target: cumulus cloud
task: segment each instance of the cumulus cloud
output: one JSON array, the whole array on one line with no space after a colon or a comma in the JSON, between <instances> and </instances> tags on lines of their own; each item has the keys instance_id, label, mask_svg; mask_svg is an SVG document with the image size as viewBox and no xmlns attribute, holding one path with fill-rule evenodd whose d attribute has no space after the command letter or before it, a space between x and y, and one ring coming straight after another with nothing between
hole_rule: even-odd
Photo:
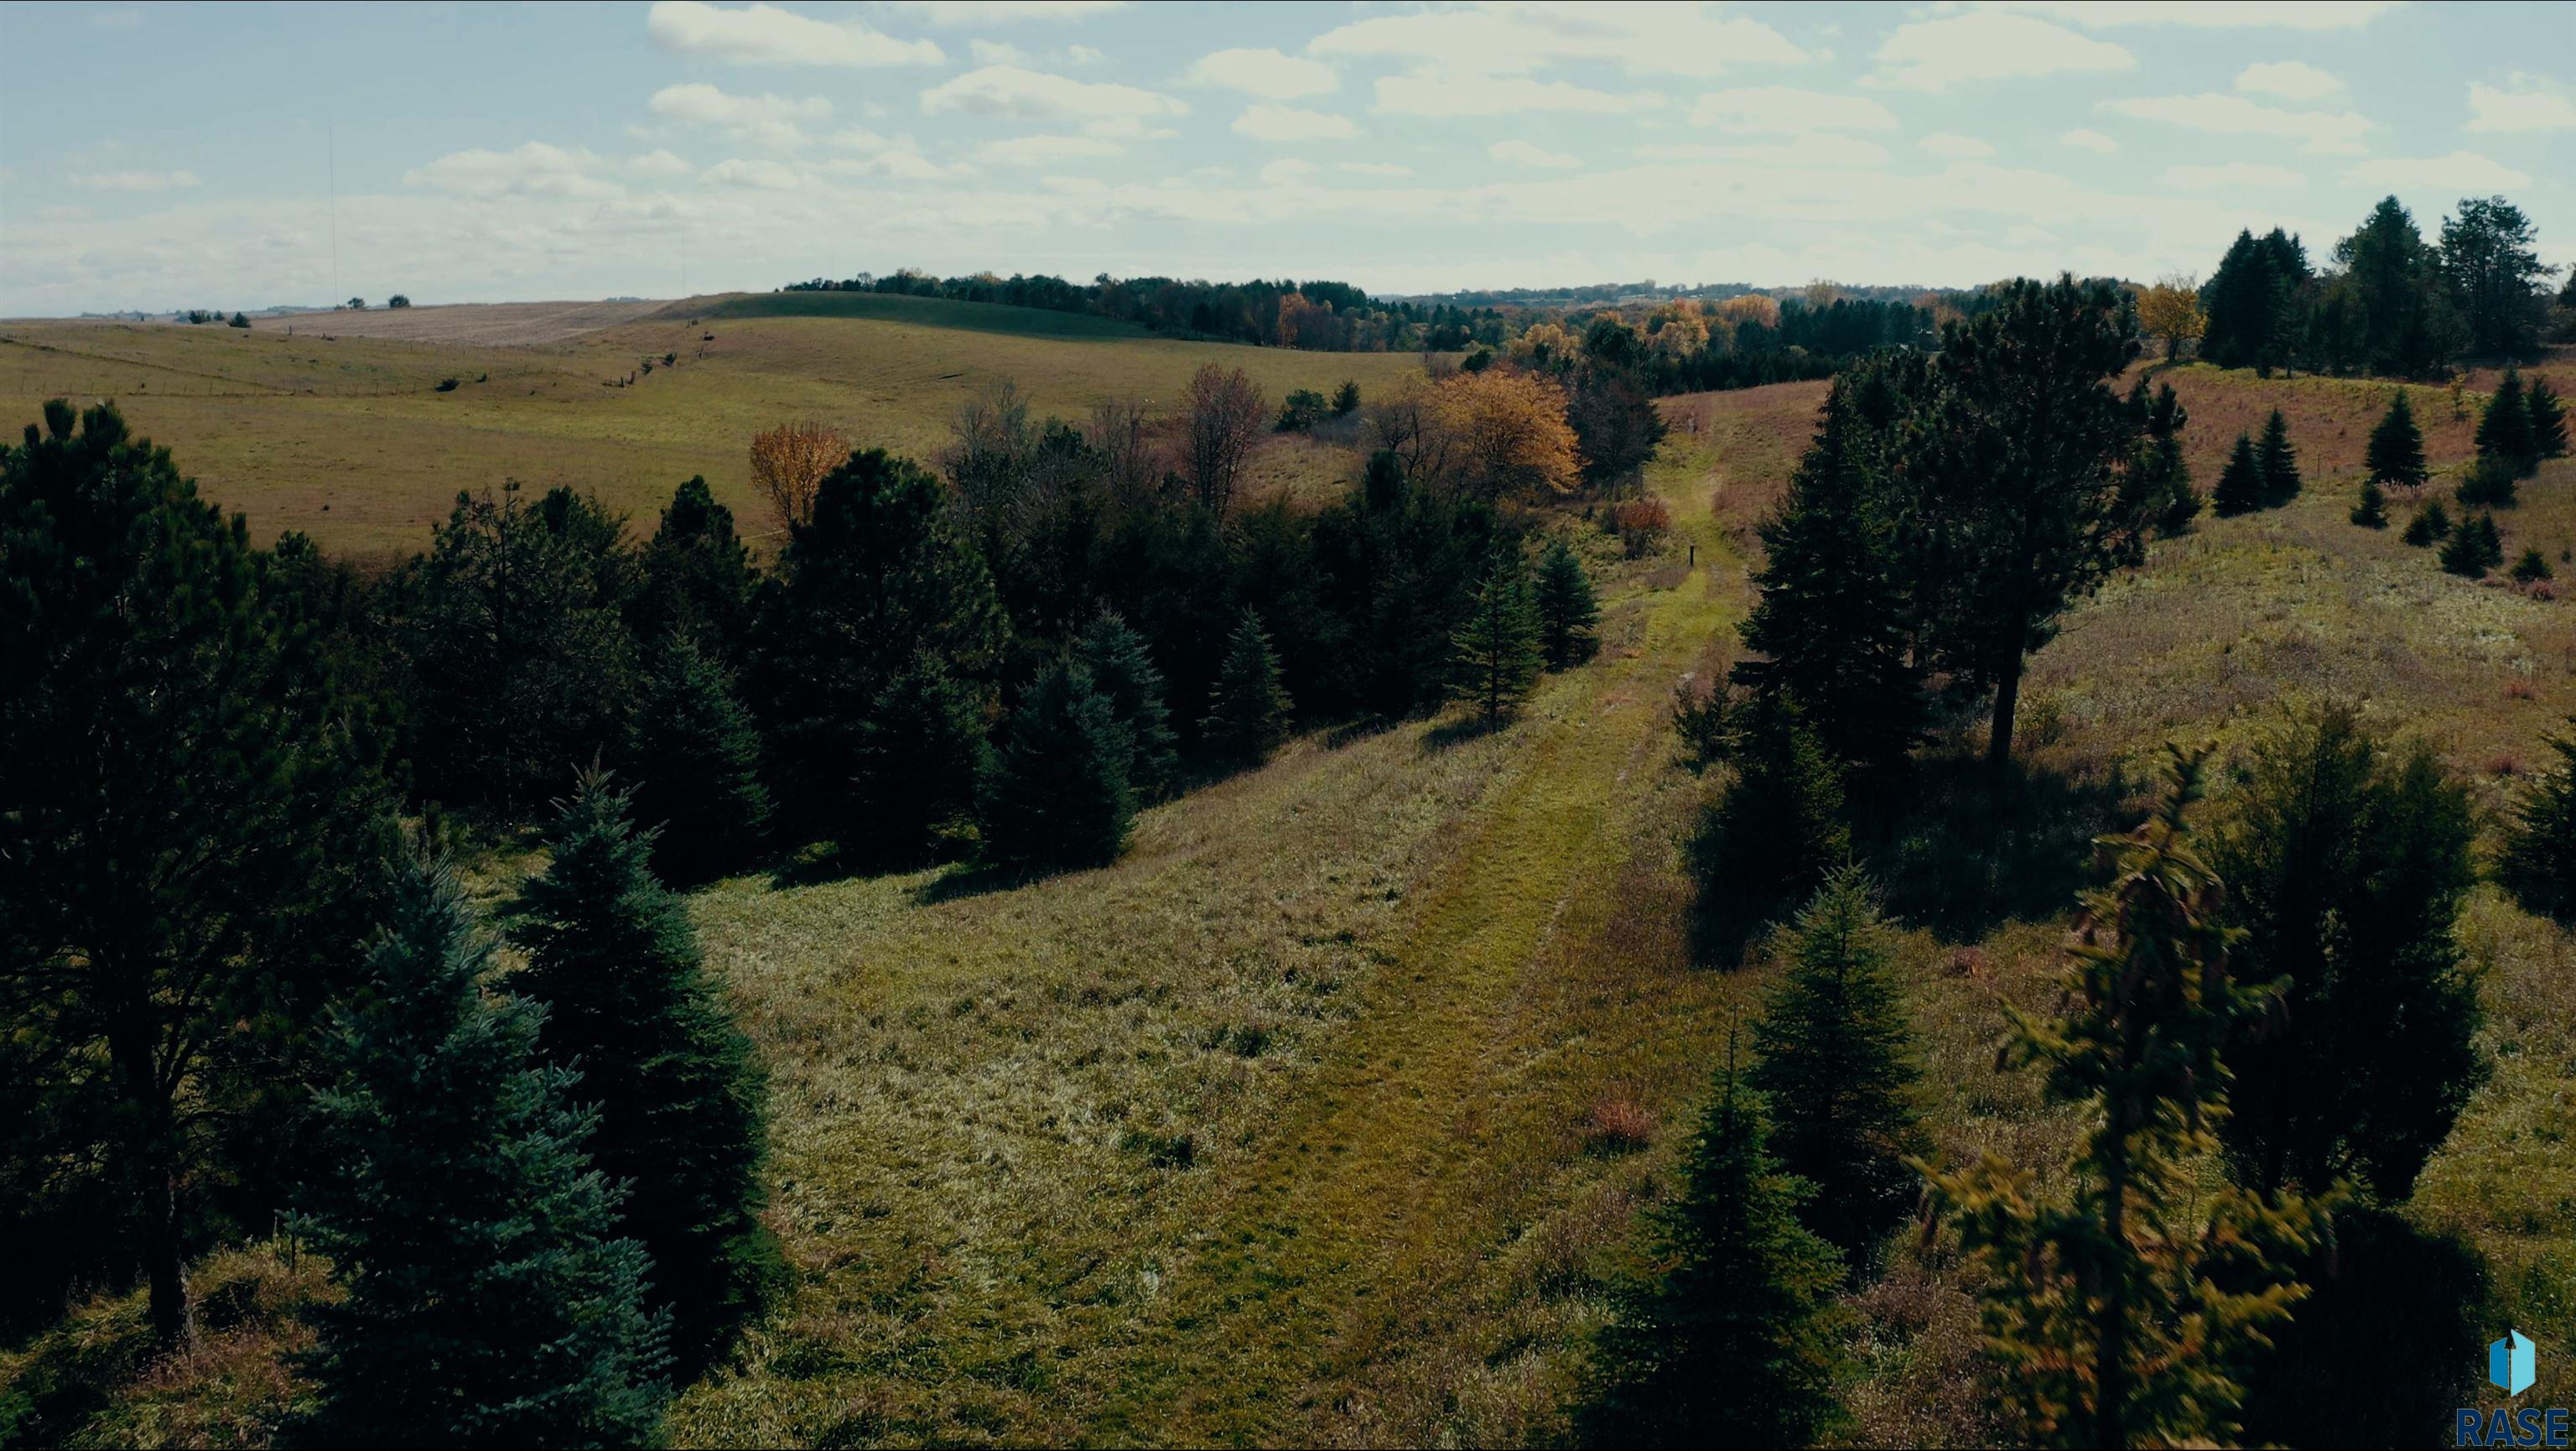
<instances>
[{"instance_id":1,"label":"cumulus cloud","mask_svg":"<svg viewBox=\"0 0 2576 1451\"><path fill-rule=\"evenodd\" d=\"M1397 178L1408 177L1413 174L1412 168L1397 163L1379 162L1356 162L1346 161L1337 164L1338 170L1354 174L1385 178Z\"/></svg>"},{"instance_id":2,"label":"cumulus cloud","mask_svg":"<svg viewBox=\"0 0 2576 1451\"><path fill-rule=\"evenodd\" d=\"M1787 171L1883 167L1891 160L1888 151L1877 143L1830 132L1806 132L1778 140L1741 144L1651 143L1635 147L1635 156L1649 161L1716 163L1777 167Z\"/></svg>"},{"instance_id":3,"label":"cumulus cloud","mask_svg":"<svg viewBox=\"0 0 2576 1451\"><path fill-rule=\"evenodd\" d=\"M1540 81L1526 77L1422 71L1377 79L1374 109L1383 114L1431 117L1475 117L1547 112L1619 114L1653 108L1663 102L1655 93L1621 94L1587 88L1560 81Z\"/></svg>"},{"instance_id":4,"label":"cumulus cloud","mask_svg":"<svg viewBox=\"0 0 2576 1451\"><path fill-rule=\"evenodd\" d=\"M587 151L574 151L539 142L529 142L505 153L479 148L450 153L404 173L405 185L430 188L459 195L582 198L614 196L620 189L597 174L604 168L600 158Z\"/></svg>"},{"instance_id":5,"label":"cumulus cloud","mask_svg":"<svg viewBox=\"0 0 2576 1451\"><path fill-rule=\"evenodd\" d=\"M2482 155L2462 150L2437 158L2379 158L2361 163L2343 172L2343 180L2376 188L2440 188L2445 194L2494 192L2530 186L2533 178L2523 172Z\"/></svg>"},{"instance_id":6,"label":"cumulus cloud","mask_svg":"<svg viewBox=\"0 0 2576 1451\"><path fill-rule=\"evenodd\" d=\"M1694 104L1689 118L1693 125L1716 127L1730 131L1791 134L1820 130L1892 130L1898 125L1895 115L1879 102L1867 97L1827 93L1780 86L1729 89L1704 95Z\"/></svg>"},{"instance_id":7,"label":"cumulus cloud","mask_svg":"<svg viewBox=\"0 0 2576 1451\"><path fill-rule=\"evenodd\" d=\"M1142 121L1152 118L1187 114L1187 103L1149 90L1116 83L1080 81L1011 65L991 65L965 73L922 93L921 108L927 114L951 113L1043 119L1061 118Z\"/></svg>"},{"instance_id":8,"label":"cumulus cloud","mask_svg":"<svg viewBox=\"0 0 2576 1451\"><path fill-rule=\"evenodd\" d=\"M897 40L857 20L822 21L763 3L735 8L684 0L659 0L648 13L647 32L655 42L676 53L743 64L812 67L867 68L941 63L946 57L935 42Z\"/></svg>"},{"instance_id":9,"label":"cumulus cloud","mask_svg":"<svg viewBox=\"0 0 2576 1451\"><path fill-rule=\"evenodd\" d=\"M1495 160L1512 166L1541 169L1562 169L1580 166L1580 159L1572 155L1548 150L1526 140L1513 139L1492 143L1487 149L1488 155Z\"/></svg>"},{"instance_id":10,"label":"cumulus cloud","mask_svg":"<svg viewBox=\"0 0 2576 1451\"><path fill-rule=\"evenodd\" d=\"M2299 61L2250 64L2238 75L2235 84L2238 91L2277 96L2291 100L2307 101L2316 100L2338 93L2344 88L2344 81L2331 73Z\"/></svg>"},{"instance_id":11,"label":"cumulus cloud","mask_svg":"<svg viewBox=\"0 0 2576 1451\"><path fill-rule=\"evenodd\" d=\"M2537 77L2515 72L2503 88L2473 82L2468 90L2472 117L2465 129L2477 132L2523 133L2576 129L2576 106L2564 91Z\"/></svg>"},{"instance_id":12,"label":"cumulus cloud","mask_svg":"<svg viewBox=\"0 0 2576 1451\"><path fill-rule=\"evenodd\" d=\"M819 96L799 99L767 94L756 96L730 94L709 83L685 83L664 88L653 95L647 106L654 115L683 123L713 128L732 138L774 146L799 146L809 139L799 122L819 120L831 114L831 104Z\"/></svg>"},{"instance_id":13,"label":"cumulus cloud","mask_svg":"<svg viewBox=\"0 0 2576 1451\"><path fill-rule=\"evenodd\" d=\"M1235 132L1266 142L1288 144L1308 141L1353 139L1360 135L1359 127L1347 117L1275 104L1258 103L1247 107L1231 126Z\"/></svg>"},{"instance_id":14,"label":"cumulus cloud","mask_svg":"<svg viewBox=\"0 0 2576 1451\"><path fill-rule=\"evenodd\" d=\"M2062 144L2107 155L2117 153L2121 148L2116 140L2098 131L2079 127L2064 133L2059 138Z\"/></svg>"},{"instance_id":15,"label":"cumulus cloud","mask_svg":"<svg viewBox=\"0 0 2576 1451\"><path fill-rule=\"evenodd\" d=\"M1113 158L1124 154L1125 147L1115 141L1084 135L1039 134L980 143L971 154L974 160L983 164L1008 167L1033 167L1055 165L1071 161Z\"/></svg>"},{"instance_id":16,"label":"cumulus cloud","mask_svg":"<svg viewBox=\"0 0 2576 1451\"><path fill-rule=\"evenodd\" d=\"M1021 21L1074 20L1129 8L1129 0L901 0L897 8L920 16L936 26L982 27Z\"/></svg>"},{"instance_id":17,"label":"cumulus cloud","mask_svg":"<svg viewBox=\"0 0 2576 1451\"><path fill-rule=\"evenodd\" d=\"M150 192L181 188L192 188L201 185L201 180L193 171L178 169L163 171L128 170L74 174L69 177L71 185L80 189L128 192Z\"/></svg>"},{"instance_id":18,"label":"cumulus cloud","mask_svg":"<svg viewBox=\"0 0 2576 1451\"><path fill-rule=\"evenodd\" d=\"M1332 67L1314 60L1289 56L1275 49L1233 48L1213 52L1197 61L1182 78L1189 83L1225 87L1276 101L1329 93L1338 87L1338 78Z\"/></svg>"},{"instance_id":19,"label":"cumulus cloud","mask_svg":"<svg viewBox=\"0 0 2576 1451\"><path fill-rule=\"evenodd\" d=\"M1878 51L1878 82L1906 89L1940 91L1963 85L2066 73L2121 71L2135 68L2135 56L2119 45L2093 39L2029 16L1986 11L1906 23L1893 31Z\"/></svg>"},{"instance_id":20,"label":"cumulus cloud","mask_svg":"<svg viewBox=\"0 0 2576 1451\"><path fill-rule=\"evenodd\" d=\"M1588 4L1439 10L1370 17L1327 31L1307 46L1313 55L1381 60L1491 75L1521 75L1574 60L1617 64L1630 74L1713 77L1747 66L1792 65L1810 60L1808 53L1769 26L1747 18L1718 14L1695 4Z\"/></svg>"},{"instance_id":21,"label":"cumulus cloud","mask_svg":"<svg viewBox=\"0 0 2576 1451\"><path fill-rule=\"evenodd\" d=\"M1960 160L1991 158L1996 152L1990 144L1972 137L1947 132L1925 135L1917 144L1924 150L1945 159Z\"/></svg>"},{"instance_id":22,"label":"cumulus cloud","mask_svg":"<svg viewBox=\"0 0 2576 1451\"><path fill-rule=\"evenodd\" d=\"M701 173L700 179L709 186L778 191L793 190L801 184L801 178L794 169L773 160L732 158L719 163Z\"/></svg>"},{"instance_id":23,"label":"cumulus cloud","mask_svg":"<svg viewBox=\"0 0 2576 1451\"><path fill-rule=\"evenodd\" d=\"M2044 14L2098 28L2165 26L2229 29L2240 28L2273 28L2311 31L2358 28L2400 7L2400 0L2227 0L2223 3L2137 4L2124 0L1990 0L1986 8Z\"/></svg>"},{"instance_id":24,"label":"cumulus cloud","mask_svg":"<svg viewBox=\"0 0 2576 1451\"><path fill-rule=\"evenodd\" d=\"M2212 93L2193 96L2121 99L2102 103L2100 108L2115 114L2160 121L2215 134L2260 135L2295 140L2310 153L2357 154L2364 150L2361 139L2375 124L2359 114L2349 112L2293 111L2263 106L2238 96Z\"/></svg>"},{"instance_id":25,"label":"cumulus cloud","mask_svg":"<svg viewBox=\"0 0 2576 1451\"><path fill-rule=\"evenodd\" d=\"M626 163L627 170L636 175L647 177L670 177L688 174L692 169L690 163L666 149L657 150L630 158Z\"/></svg>"},{"instance_id":26,"label":"cumulus cloud","mask_svg":"<svg viewBox=\"0 0 2576 1451\"><path fill-rule=\"evenodd\" d=\"M2288 167L2250 163L2237 162L2215 165L2179 165L2166 168L2161 178L2165 185L2181 190L2202 191L2233 189L2281 190L2305 187L2310 182L2306 174Z\"/></svg>"},{"instance_id":27,"label":"cumulus cloud","mask_svg":"<svg viewBox=\"0 0 2576 1451\"><path fill-rule=\"evenodd\" d=\"M1258 175L1265 185L1276 186L1300 183L1318 171L1317 167L1313 162L1292 158L1286 158L1268 163Z\"/></svg>"}]
</instances>

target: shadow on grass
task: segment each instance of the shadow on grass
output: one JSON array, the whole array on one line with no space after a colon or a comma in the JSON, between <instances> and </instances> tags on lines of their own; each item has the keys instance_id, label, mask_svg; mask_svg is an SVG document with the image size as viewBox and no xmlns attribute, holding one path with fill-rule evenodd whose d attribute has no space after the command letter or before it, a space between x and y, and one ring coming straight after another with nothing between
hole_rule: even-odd
<instances>
[{"instance_id":1,"label":"shadow on grass","mask_svg":"<svg viewBox=\"0 0 2576 1451\"><path fill-rule=\"evenodd\" d=\"M913 890L912 897L917 905L930 906L1011 890L1055 874L1045 869L987 864L959 864ZM1064 871L1081 869L1067 866Z\"/></svg>"},{"instance_id":2,"label":"shadow on grass","mask_svg":"<svg viewBox=\"0 0 2576 1451\"><path fill-rule=\"evenodd\" d=\"M1433 726L1424 732L1419 745L1420 753L1426 755L1438 754L1500 731L1511 725L1512 717L1507 714L1490 720L1480 713L1472 713Z\"/></svg>"},{"instance_id":3,"label":"shadow on grass","mask_svg":"<svg viewBox=\"0 0 2576 1451\"><path fill-rule=\"evenodd\" d=\"M2064 917L2095 870L2094 838L2123 824L2122 805L2133 793L2116 768L2072 773L2018 761L2000 781L1981 757L1943 756L1918 761L1905 779L1855 789L1852 794L1854 851L1883 888L1890 912L1953 942L1978 940L2007 921Z\"/></svg>"}]
</instances>

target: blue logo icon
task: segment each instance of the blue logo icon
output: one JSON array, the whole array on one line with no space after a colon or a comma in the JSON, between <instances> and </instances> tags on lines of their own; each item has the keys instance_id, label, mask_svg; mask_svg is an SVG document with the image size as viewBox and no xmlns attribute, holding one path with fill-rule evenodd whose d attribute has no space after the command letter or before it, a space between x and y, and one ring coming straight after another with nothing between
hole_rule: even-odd
<instances>
[{"instance_id":1,"label":"blue logo icon","mask_svg":"<svg viewBox=\"0 0 2576 1451\"><path fill-rule=\"evenodd\" d=\"M2488 1380L2510 1396L2520 1395L2536 1381L2536 1359L2534 1342L2509 1329L2506 1335L2488 1346Z\"/></svg>"}]
</instances>

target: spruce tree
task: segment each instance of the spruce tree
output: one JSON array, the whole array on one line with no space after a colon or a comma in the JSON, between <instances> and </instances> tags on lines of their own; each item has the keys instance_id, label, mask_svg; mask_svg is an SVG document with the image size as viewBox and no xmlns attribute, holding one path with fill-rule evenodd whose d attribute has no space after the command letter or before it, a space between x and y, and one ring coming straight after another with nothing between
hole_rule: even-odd
<instances>
[{"instance_id":1,"label":"spruce tree","mask_svg":"<svg viewBox=\"0 0 2576 1451\"><path fill-rule=\"evenodd\" d=\"M1777 692L1753 697L1746 707L1733 758L1737 775L1722 797L1706 810L1689 849L1698 882L1701 915L1717 955L1727 955L1751 929L1806 898L1834 869L1847 863L1851 849L1842 771L1792 697Z\"/></svg>"},{"instance_id":2,"label":"spruce tree","mask_svg":"<svg viewBox=\"0 0 2576 1451\"><path fill-rule=\"evenodd\" d=\"M2439 552L2439 564L2447 572L2469 578L2480 578L2503 563L2503 556L2500 538L2491 514L2482 514L2461 523L2452 533Z\"/></svg>"},{"instance_id":3,"label":"spruce tree","mask_svg":"<svg viewBox=\"0 0 2576 1451\"><path fill-rule=\"evenodd\" d=\"M2564 404L2545 377L2534 377L2525 391L2524 404L2535 455L2541 459L2566 456L2569 446Z\"/></svg>"},{"instance_id":4,"label":"spruce tree","mask_svg":"<svg viewBox=\"0 0 2576 1451\"><path fill-rule=\"evenodd\" d=\"M1212 748L1237 760L1259 764L1287 738L1293 704L1283 685L1277 656L1257 614L1247 607L1228 639L1226 653L1211 697L1209 714L1201 721L1203 735Z\"/></svg>"},{"instance_id":5,"label":"spruce tree","mask_svg":"<svg viewBox=\"0 0 2576 1451\"><path fill-rule=\"evenodd\" d=\"M2181 436L2189 416L2170 384L2162 384L2151 397L2142 376L2129 395L2128 405L2140 428L2137 446L2129 465L2129 484L2139 516L2167 538L2184 533L2204 503L2193 488Z\"/></svg>"},{"instance_id":6,"label":"spruce tree","mask_svg":"<svg viewBox=\"0 0 2576 1451\"><path fill-rule=\"evenodd\" d=\"M2367 445L2365 462L2371 481L2387 488L2420 488L2428 478L2421 433L2414 420L2406 392L2401 388L2394 393L2387 411L2374 428Z\"/></svg>"},{"instance_id":7,"label":"spruce tree","mask_svg":"<svg viewBox=\"0 0 2576 1451\"><path fill-rule=\"evenodd\" d=\"M2210 497L2214 512L2222 518L2253 512L2264 507L2264 474L2251 437L2241 433Z\"/></svg>"},{"instance_id":8,"label":"spruce tree","mask_svg":"<svg viewBox=\"0 0 2576 1451\"><path fill-rule=\"evenodd\" d=\"M2511 806L2496 867L2497 879L2525 910L2552 918L2565 925L2576 925L2576 735L2552 734L2545 742L2558 757L2556 768L2534 776Z\"/></svg>"},{"instance_id":9,"label":"spruce tree","mask_svg":"<svg viewBox=\"0 0 2576 1451\"><path fill-rule=\"evenodd\" d=\"M634 829L627 796L600 773L585 773L552 825L548 868L525 884L515 904L513 939L530 957L514 986L547 1006L538 1047L549 1062L581 1075L581 1096L598 1106L591 1151L602 1174L633 1184L624 1206L623 1230L642 1242L652 1262L652 1304L668 1309L684 1366L694 1369L756 1310L781 1268L777 1247L758 1217L764 1196L759 1173L765 1147L766 1074L705 970L686 904L654 878L649 868L650 834Z\"/></svg>"},{"instance_id":10,"label":"spruce tree","mask_svg":"<svg viewBox=\"0 0 2576 1451\"><path fill-rule=\"evenodd\" d=\"M2088 1128L2066 1182L2072 1195L2040 1194L2034 1174L1992 1152L1968 1170L1933 1175L1934 1194L1983 1271L1986 1332L2033 1441L2044 1446L2115 1448L2227 1441L2243 1398L2239 1367L2302 1293L2278 1267L2306 1245L2311 1215L2292 1195L2271 1206L2236 1188L2209 1189L2199 1169L2214 1149L2212 1126L2225 1116L2229 1079L2221 1048L2266 1009L2267 993L2241 985L2228 970L2229 931L2219 922L2221 883L2191 848L2185 812L2200 795L2204 758L2176 749L2169 783L2152 817L2134 832L2102 839L2118 856L2111 884L2087 894L2068 953L2067 1018L2047 1021L2014 1008L2004 1067L2040 1066L2047 1100L2079 1109Z\"/></svg>"},{"instance_id":11,"label":"spruce tree","mask_svg":"<svg viewBox=\"0 0 2576 1451\"><path fill-rule=\"evenodd\" d=\"M1541 555L1536 580L1536 601L1542 649L1550 669L1561 669L1589 658L1598 646L1595 630L1601 611L1586 571L1570 546L1560 537Z\"/></svg>"},{"instance_id":12,"label":"spruce tree","mask_svg":"<svg viewBox=\"0 0 2576 1451\"><path fill-rule=\"evenodd\" d=\"M1930 1150L1915 1098L1919 1079L1911 1027L1893 962L1894 942L1875 889L1856 868L1836 869L1798 915L1788 935L1786 972L1771 992L1753 1030L1757 1059L1746 1079L1774 1107L1773 1143L1783 1168L1816 1186L1803 1220L1856 1265L1866 1263L1875 1240L1912 1207L1921 1181L1910 1162Z\"/></svg>"},{"instance_id":13,"label":"spruce tree","mask_svg":"<svg viewBox=\"0 0 2576 1451\"><path fill-rule=\"evenodd\" d=\"M309 1307L319 1340L304 1366L316 1385L313 1409L288 1438L318 1446L577 1446L655 1444L665 1399L665 1318L646 1306L648 1254L618 1223L626 1188L593 1167L586 1149L598 1116L572 1105L581 1075L537 1060L543 1007L484 989L493 964L457 882L445 865L421 860L399 874L389 921L367 958L365 980L335 1021L327 1058L336 1080L315 1101L323 1145L317 1180L302 1197L297 1229L331 1264L346 1298Z\"/></svg>"},{"instance_id":14,"label":"spruce tree","mask_svg":"<svg viewBox=\"0 0 2576 1451\"><path fill-rule=\"evenodd\" d=\"M1097 691L1089 669L1077 660L1057 658L1043 669L1011 718L1003 747L989 759L979 790L984 847L995 860L1023 866L1085 867L1114 861L1124 849L1135 809L1127 771L1134 747L1109 698Z\"/></svg>"},{"instance_id":15,"label":"spruce tree","mask_svg":"<svg viewBox=\"0 0 2576 1451\"><path fill-rule=\"evenodd\" d=\"M2402 536L2405 543L2419 547L2425 547L2444 540L2451 532L2452 524L2447 510L2438 499L2426 502L2417 512Z\"/></svg>"},{"instance_id":16,"label":"spruce tree","mask_svg":"<svg viewBox=\"0 0 2576 1451\"><path fill-rule=\"evenodd\" d=\"M1496 548L1463 622L1451 637L1451 693L1474 704L1489 727L1527 698L1541 673L1540 623L1533 599L1528 567L1515 546L1505 544Z\"/></svg>"},{"instance_id":17,"label":"spruce tree","mask_svg":"<svg viewBox=\"0 0 2576 1451\"><path fill-rule=\"evenodd\" d=\"M2541 452L2518 369L2508 367L2475 432L2475 445L2479 460L2497 460L2509 468L2513 477L2525 477L2536 471Z\"/></svg>"},{"instance_id":18,"label":"spruce tree","mask_svg":"<svg viewBox=\"0 0 2576 1451\"><path fill-rule=\"evenodd\" d=\"M1115 613L1104 613L1087 628L1077 647L1078 656L1091 673L1095 688L1109 701L1114 715L1128 734L1131 749L1127 765L1129 784L1140 795L1157 795L1171 786L1177 766L1176 734L1171 727L1165 679L1154 664L1145 639Z\"/></svg>"},{"instance_id":19,"label":"spruce tree","mask_svg":"<svg viewBox=\"0 0 2576 1451\"><path fill-rule=\"evenodd\" d=\"M739 869L756 857L764 840L772 804L760 777L760 739L747 711L736 696L730 671L702 646L695 630L665 637L648 652L637 742L632 757L638 782L634 795L638 820L653 829L653 869L667 880L692 885Z\"/></svg>"},{"instance_id":20,"label":"spruce tree","mask_svg":"<svg viewBox=\"0 0 2576 1451\"><path fill-rule=\"evenodd\" d=\"M2262 479L2261 499L2264 508L2277 508L2297 497L2302 485L2295 448L2290 439L2284 414L2276 408L2269 414L2257 452Z\"/></svg>"},{"instance_id":21,"label":"spruce tree","mask_svg":"<svg viewBox=\"0 0 2576 1451\"><path fill-rule=\"evenodd\" d=\"M2515 564L2510 572L2511 578L2520 583L2531 583L2553 579L2553 571L2541 551L2536 548L2527 548L2524 554Z\"/></svg>"},{"instance_id":22,"label":"spruce tree","mask_svg":"<svg viewBox=\"0 0 2576 1451\"><path fill-rule=\"evenodd\" d=\"M1679 1194L1656 1215L1658 1276L1618 1291L1618 1317L1600 1339L1603 1375L1584 1417L1590 1444L1651 1447L1807 1447L1831 1433L1845 1417L1834 1386L1841 1370L1839 1290L1843 1267L1833 1248L1797 1222L1798 1209L1813 1187L1783 1172L1770 1152L1762 1101L1736 1072L1733 1044L1687 1152Z\"/></svg>"},{"instance_id":23,"label":"spruce tree","mask_svg":"<svg viewBox=\"0 0 2576 1451\"><path fill-rule=\"evenodd\" d=\"M731 510L716 501L702 476L694 476L679 486L640 558L641 587L628 615L638 637L648 645L681 632L695 635L701 649L729 663L738 659L745 644L755 583L747 546L739 539Z\"/></svg>"},{"instance_id":24,"label":"spruce tree","mask_svg":"<svg viewBox=\"0 0 2576 1451\"><path fill-rule=\"evenodd\" d=\"M855 785L851 816L835 832L843 849L860 860L902 863L917 861L951 827L972 813L977 782L986 760L987 695L953 670L944 658L925 649L880 686L855 729L847 769Z\"/></svg>"},{"instance_id":25,"label":"spruce tree","mask_svg":"<svg viewBox=\"0 0 2576 1451\"><path fill-rule=\"evenodd\" d=\"M2375 479L2365 479L2361 486L2356 504L2350 514L2350 521L2358 526L2376 530L2386 529L2388 522L2384 495Z\"/></svg>"}]
</instances>

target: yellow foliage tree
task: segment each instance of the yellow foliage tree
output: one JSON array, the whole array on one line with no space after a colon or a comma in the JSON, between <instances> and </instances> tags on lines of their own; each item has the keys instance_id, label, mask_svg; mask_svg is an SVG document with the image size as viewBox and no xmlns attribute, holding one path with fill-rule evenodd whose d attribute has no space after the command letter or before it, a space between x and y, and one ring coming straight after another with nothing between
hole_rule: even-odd
<instances>
[{"instance_id":1,"label":"yellow foliage tree","mask_svg":"<svg viewBox=\"0 0 2576 1451\"><path fill-rule=\"evenodd\" d=\"M1519 493L1571 492L1580 481L1575 436L1566 418L1567 396L1560 384L1534 374L1508 369L1490 369L1480 373L1462 373L1439 384L1439 421L1453 437L1455 484L1491 500Z\"/></svg>"},{"instance_id":2,"label":"yellow foliage tree","mask_svg":"<svg viewBox=\"0 0 2576 1451\"><path fill-rule=\"evenodd\" d=\"M789 423L754 435L750 449L753 478L769 500L783 528L810 524L815 495L821 481L852 454L851 445L838 430L817 421Z\"/></svg>"},{"instance_id":3,"label":"yellow foliage tree","mask_svg":"<svg viewBox=\"0 0 2576 1451\"><path fill-rule=\"evenodd\" d=\"M2163 338L2165 359L2176 360L2185 344L2197 342L2206 330L2207 317L2201 306L2197 280L2183 274L2168 274L2140 291L2138 301L2139 321L2148 335Z\"/></svg>"}]
</instances>

